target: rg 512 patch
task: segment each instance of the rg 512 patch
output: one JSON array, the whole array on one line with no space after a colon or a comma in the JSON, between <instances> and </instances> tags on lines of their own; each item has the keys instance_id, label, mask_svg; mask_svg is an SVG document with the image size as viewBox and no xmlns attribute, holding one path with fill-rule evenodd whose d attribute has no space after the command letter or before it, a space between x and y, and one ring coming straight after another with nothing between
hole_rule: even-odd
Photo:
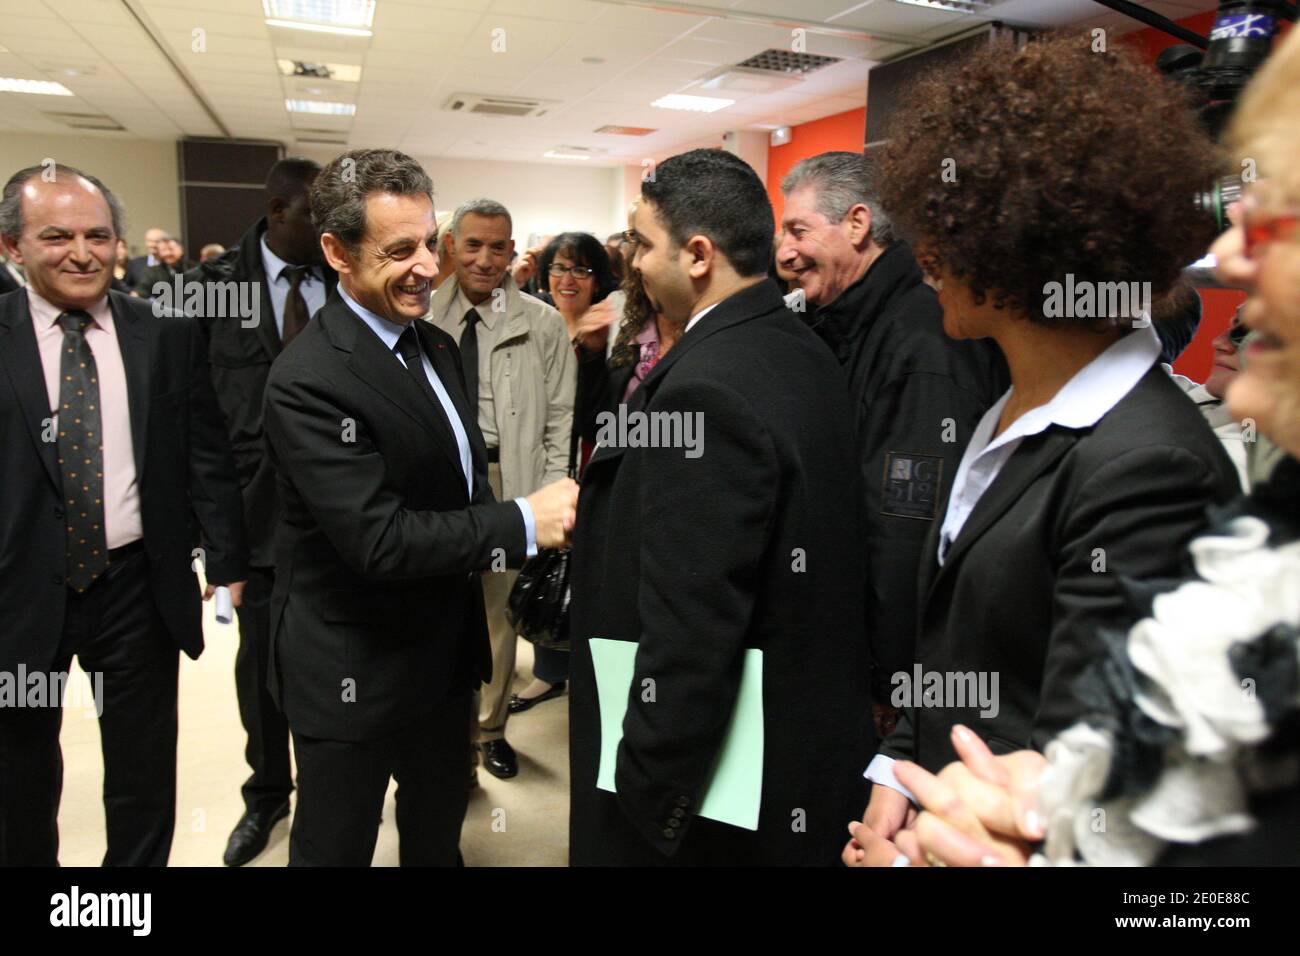
<instances>
[{"instance_id":1,"label":"rg 512 patch","mask_svg":"<svg viewBox=\"0 0 1300 956\"><path fill-rule=\"evenodd\" d=\"M943 462L942 457L895 452L887 452L884 467L881 514L927 520L935 519L942 478Z\"/></svg>"}]
</instances>

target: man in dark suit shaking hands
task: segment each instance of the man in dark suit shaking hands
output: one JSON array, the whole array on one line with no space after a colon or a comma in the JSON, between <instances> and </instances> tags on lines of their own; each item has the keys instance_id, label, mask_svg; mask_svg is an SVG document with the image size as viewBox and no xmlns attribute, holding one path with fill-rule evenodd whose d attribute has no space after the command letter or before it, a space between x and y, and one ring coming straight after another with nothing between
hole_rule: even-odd
<instances>
[{"instance_id":1,"label":"man in dark suit shaking hands","mask_svg":"<svg viewBox=\"0 0 1300 956\"><path fill-rule=\"evenodd\" d=\"M69 167L26 168L9 179L0 202L0 230L7 255L24 266L29 287L0 298L0 673L65 679L73 655L98 686L107 830L105 865L164 865L169 855L175 818L178 648L196 659L203 647L200 598L192 564L204 562L209 589L227 584L239 604L247 561L239 488L224 426L213 392L203 337L192 320L153 313L149 303L109 290L122 216L117 200L99 180ZM55 865L58 846L57 815L62 783L61 712L55 695L39 706L17 706L0 693L0 865Z\"/></svg>"},{"instance_id":2,"label":"man in dark suit shaking hands","mask_svg":"<svg viewBox=\"0 0 1300 956\"><path fill-rule=\"evenodd\" d=\"M283 517L275 548L276 581L272 601L271 690L288 719L297 761L299 794L290 840L290 865L369 865L389 777L398 782L396 815L402 865L455 865L467 796L471 693L492 669L479 574L519 563L538 546L561 546L573 524L577 486L567 478L514 501L496 503L488 484L486 450L453 338L424 321L438 268L432 182L416 161L393 150L354 150L331 161L311 186L311 211L326 260L339 275L338 289L274 364L268 380L264 422L282 496Z\"/></svg>"},{"instance_id":3,"label":"man in dark suit shaking hands","mask_svg":"<svg viewBox=\"0 0 1300 956\"><path fill-rule=\"evenodd\" d=\"M861 500L847 384L833 353L786 306L778 289L766 276L772 256L773 216L764 187L751 167L728 152L700 149L665 160L644 187L634 218L635 266L656 311L685 330L616 417L629 425L607 429L584 475L573 561L571 744L571 864L830 864L842 843L840 812L857 788L852 758L871 746L863 588ZM754 830L700 814L740 691L742 665L762 652L761 801ZM617 794L596 788L600 753L616 743L603 737L592 652L592 638L636 643L634 672L613 776ZM677 421L684 440L693 421L691 442L664 443Z\"/></svg>"}]
</instances>

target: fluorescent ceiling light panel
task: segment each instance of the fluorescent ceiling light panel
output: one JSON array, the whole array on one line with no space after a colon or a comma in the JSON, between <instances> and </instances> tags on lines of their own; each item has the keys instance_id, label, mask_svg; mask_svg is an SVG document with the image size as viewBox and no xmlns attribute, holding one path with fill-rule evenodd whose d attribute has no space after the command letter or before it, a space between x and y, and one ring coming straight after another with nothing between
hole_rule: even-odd
<instances>
[{"instance_id":1,"label":"fluorescent ceiling light panel","mask_svg":"<svg viewBox=\"0 0 1300 956\"><path fill-rule=\"evenodd\" d=\"M590 155L571 154L559 152L554 150L550 150L543 154L544 158L572 160L581 160L585 161L591 159Z\"/></svg>"},{"instance_id":2,"label":"fluorescent ceiling light panel","mask_svg":"<svg viewBox=\"0 0 1300 956\"><path fill-rule=\"evenodd\" d=\"M343 115L350 116L355 115L356 109L355 104L311 100L291 99L286 99L286 109L290 112L329 115Z\"/></svg>"},{"instance_id":3,"label":"fluorescent ceiling light panel","mask_svg":"<svg viewBox=\"0 0 1300 956\"><path fill-rule=\"evenodd\" d=\"M319 65L329 69L330 77L322 77L296 72L296 64L294 60L281 58L277 60L281 73L286 76L302 78L308 80L331 80L343 82L359 82L362 69L360 65L350 64L324 63Z\"/></svg>"},{"instance_id":4,"label":"fluorescent ceiling light panel","mask_svg":"<svg viewBox=\"0 0 1300 956\"><path fill-rule=\"evenodd\" d=\"M368 31L373 24L375 9L375 0L262 0L266 18L287 21L294 25L309 24L341 28L364 29Z\"/></svg>"},{"instance_id":5,"label":"fluorescent ceiling light panel","mask_svg":"<svg viewBox=\"0 0 1300 956\"><path fill-rule=\"evenodd\" d=\"M272 18L264 20L268 26L322 33L360 37L370 37L374 34L369 30L354 28L302 23Z\"/></svg>"},{"instance_id":6,"label":"fluorescent ceiling light panel","mask_svg":"<svg viewBox=\"0 0 1300 956\"><path fill-rule=\"evenodd\" d=\"M58 82L15 78L0 78L0 92L9 92L33 94L65 96L73 96L73 92Z\"/></svg>"},{"instance_id":7,"label":"fluorescent ceiling light panel","mask_svg":"<svg viewBox=\"0 0 1300 956\"><path fill-rule=\"evenodd\" d=\"M651 103L651 107L710 113L732 105L737 101L731 99L675 93L667 95Z\"/></svg>"}]
</instances>

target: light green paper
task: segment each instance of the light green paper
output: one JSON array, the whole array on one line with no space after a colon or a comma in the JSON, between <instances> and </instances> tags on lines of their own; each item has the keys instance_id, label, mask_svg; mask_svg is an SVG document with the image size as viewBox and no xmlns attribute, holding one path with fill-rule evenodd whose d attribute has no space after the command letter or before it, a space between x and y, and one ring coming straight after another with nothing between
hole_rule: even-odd
<instances>
[{"instance_id":1,"label":"light green paper","mask_svg":"<svg viewBox=\"0 0 1300 956\"><path fill-rule=\"evenodd\" d=\"M745 650L737 701L724 735L719 756L697 815L753 831L757 830L762 788L764 729L762 687L763 654L760 649ZM600 712L601 746L597 788L615 793L615 771L618 747L623 735L623 724L635 670L635 657L638 645L631 642L594 638L589 641L595 673Z\"/></svg>"}]
</instances>

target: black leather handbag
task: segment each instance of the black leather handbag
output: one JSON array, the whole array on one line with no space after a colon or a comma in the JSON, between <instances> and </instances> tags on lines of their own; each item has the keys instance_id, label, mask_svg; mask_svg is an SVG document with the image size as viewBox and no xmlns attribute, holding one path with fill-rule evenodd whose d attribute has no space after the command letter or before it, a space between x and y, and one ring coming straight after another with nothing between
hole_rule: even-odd
<instances>
[{"instance_id":1,"label":"black leather handbag","mask_svg":"<svg viewBox=\"0 0 1300 956\"><path fill-rule=\"evenodd\" d=\"M570 549L543 548L522 565L507 601L506 610L507 620L517 633L536 646L563 651L569 651L568 612L570 600ZM568 476L576 479L576 467L579 436L576 431L571 435Z\"/></svg>"}]
</instances>

